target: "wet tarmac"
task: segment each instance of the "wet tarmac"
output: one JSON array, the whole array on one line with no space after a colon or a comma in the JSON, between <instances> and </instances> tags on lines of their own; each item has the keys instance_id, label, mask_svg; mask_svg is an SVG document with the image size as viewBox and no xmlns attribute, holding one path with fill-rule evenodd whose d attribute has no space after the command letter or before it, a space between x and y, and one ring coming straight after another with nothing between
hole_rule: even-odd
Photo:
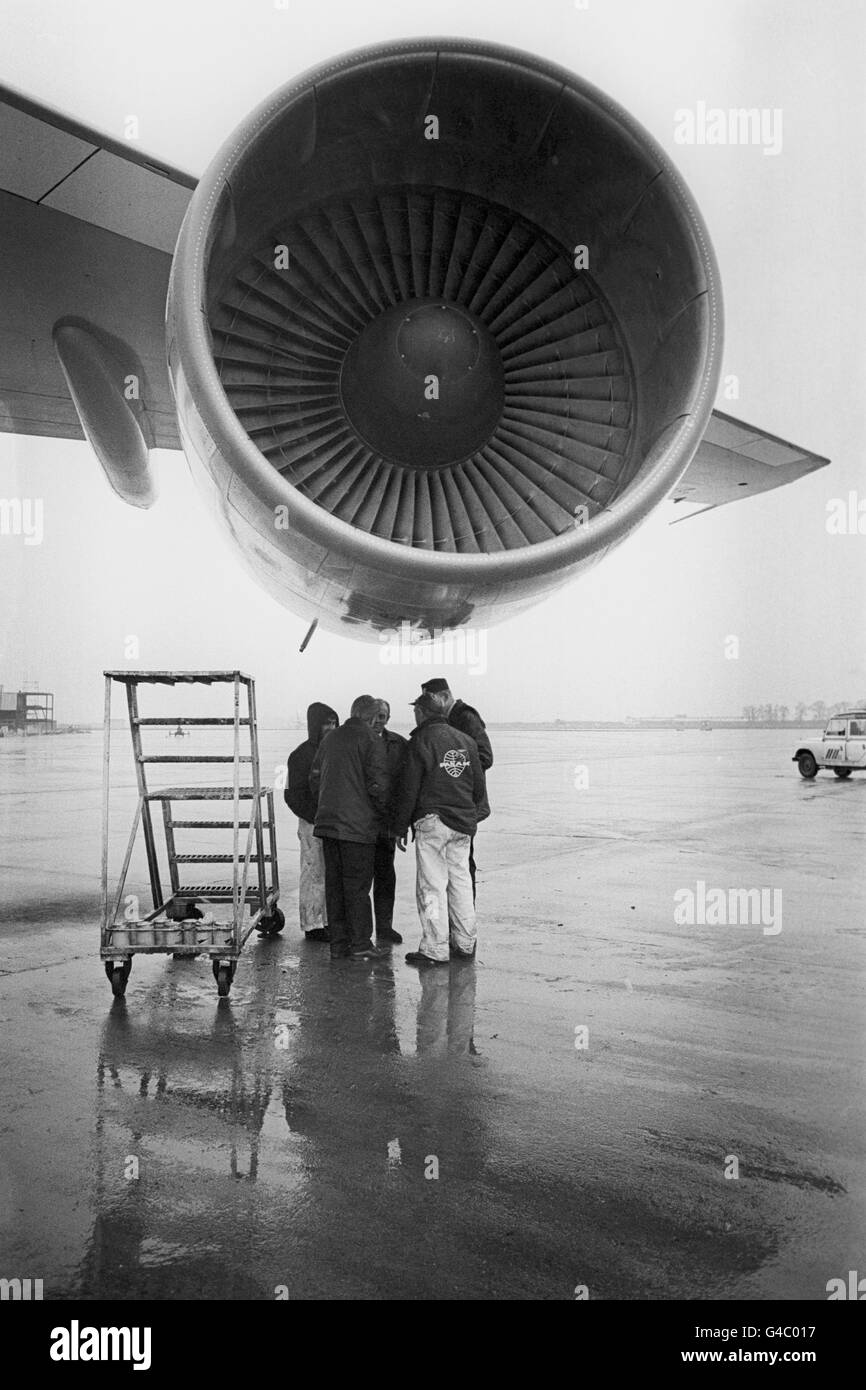
<instances>
[{"instance_id":1,"label":"wet tarmac","mask_svg":"<svg viewBox=\"0 0 866 1390\"><path fill-rule=\"evenodd\" d=\"M794 738L788 731L622 734L498 733L490 788L495 814L478 835L480 938L478 960L418 974L402 958L417 945L412 857L399 861L397 925L407 944L372 964L330 963L325 948L302 941L296 926L297 850L292 816L278 805L286 930L278 940L248 942L229 999L219 1001L208 962L136 956L125 1000L114 1002L98 957L101 736L0 741L2 1105L0 1109L0 1276L43 1278L46 1298L571 1299L582 1285L591 1299L826 1299L826 1281L862 1267L866 1224L864 1168L864 842L866 778L801 780L789 759ZM712 887L781 889L781 926L678 924L675 893ZM118 857L133 808L131 769L122 763L112 851ZM278 767L298 736L264 731L264 765Z\"/></svg>"}]
</instances>

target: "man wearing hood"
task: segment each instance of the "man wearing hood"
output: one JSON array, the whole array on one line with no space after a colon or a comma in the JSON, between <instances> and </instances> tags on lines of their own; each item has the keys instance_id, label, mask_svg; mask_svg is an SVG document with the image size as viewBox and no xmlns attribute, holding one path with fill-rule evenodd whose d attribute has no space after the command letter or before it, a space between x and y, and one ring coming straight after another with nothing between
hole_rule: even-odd
<instances>
[{"instance_id":1,"label":"man wearing hood","mask_svg":"<svg viewBox=\"0 0 866 1390\"><path fill-rule=\"evenodd\" d=\"M308 941L329 941L325 895L324 859L321 840L314 836L314 824L316 813L316 799L309 787L309 776L316 753L324 737L339 726L339 720L335 711L323 703L314 702L307 709L308 738L291 753L288 760L288 780L284 795L285 802L298 818L298 837L300 846L299 912L301 929Z\"/></svg>"}]
</instances>

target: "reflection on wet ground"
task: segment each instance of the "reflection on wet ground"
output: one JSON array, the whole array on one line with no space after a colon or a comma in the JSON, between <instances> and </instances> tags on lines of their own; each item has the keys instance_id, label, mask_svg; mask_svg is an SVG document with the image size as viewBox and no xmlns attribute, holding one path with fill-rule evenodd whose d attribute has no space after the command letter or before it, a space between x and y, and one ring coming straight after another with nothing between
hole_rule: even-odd
<instances>
[{"instance_id":1,"label":"reflection on wet ground","mask_svg":"<svg viewBox=\"0 0 866 1390\"><path fill-rule=\"evenodd\" d=\"M80 870L88 810L56 796L52 814L60 861L78 845L79 873L70 883L15 880L16 908L2 934L3 1022L8 1060L2 1076L2 1274L44 1278L47 1298L569 1298L584 1284L591 1298L825 1298L826 1281L863 1263L862 940L850 932L863 915L843 866L861 852L860 790L848 785L806 788L774 776L780 753L769 744L746 790L741 757L695 736L685 817L683 767L631 742L593 770L601 786L590 817L549 789L580 752L549 737L528 759L525 735L496 764L504 806L483 842L480 958L418 973L402 961L415 942L411 876L403 866L398 903L407 946L373 963L334 962L293 931L291 827L282 825L288 925L282 939L248 944L229 999L218 1001L208 963L137 957L126 1000L112 1002L95 953L93 884ZM673 892L696 881L782 886L786 924L777 938L746 928L681 928L672 919ZM47 831L22 785L16 788L35 829L18 862L43 855ZM93 750L83 749L78 774L84 782Z\"/></svg>"},{"instance_id":2,"label":"reflection on wet ground","mask_svg":"<svg viewBox=\"0 0 866 1390\"><path fill-rule=\"evenodd\" d=\"M344 1268L354 1268L372 1297L404 1290L406 1245L425 1241L442 1186L472 1181L484 1157L471 1069L481 1064L472 1041L477 966L464 962L420 975L414 1034L401 1040L396 1018L394 969L387 958L371 965L331 964L324 950L305 945L297 970L282 965L283 943L268 942L246 961L246 992L215 1006L208 990L210 1026L202 1031L188 965L176 962L141 998L114 1003L101 1030L95 1093L97 1161L94 1179L100 1213L75 1289L94 1298L125 1287L131 1296L274 1297L274 1289L285 1284L289 1296L340 1296ZM319 1268L330 1249L339 1269Z\"/></svg>"}]
</instances>

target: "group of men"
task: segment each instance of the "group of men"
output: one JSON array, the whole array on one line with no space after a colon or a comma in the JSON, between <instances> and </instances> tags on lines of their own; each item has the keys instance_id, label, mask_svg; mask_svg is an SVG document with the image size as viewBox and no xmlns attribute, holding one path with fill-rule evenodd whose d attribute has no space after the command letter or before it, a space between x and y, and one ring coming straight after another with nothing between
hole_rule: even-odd
<instances>
[{"instance_id":1,"label":"group of men","mask_svg":"<svg viewBox=\"0 0 866 1390\"><path fill-rule=\"evenodd\" d=\"M353 701L349 718L341 725L336 711L319 702L310 705L307 714L308 739L289 755L285 801L298 818L300 850L299 910L301 928L308 940L329 942L331 958L372 959L403 939L393 926L396 849L405 850L410 826L416 846L416 898L421 927L420 948L405 955L408 963L419 966L447 964L451 958L472 959L476 946L474 838L478 822L490 814L485 775L494 760L484 722L473 707L453 697L447 681L437 677L422 685L421 695L413 701L416 727L408 740L387 728L391 710L387 701L364 694Z\"/></svg>"}]
</instances>

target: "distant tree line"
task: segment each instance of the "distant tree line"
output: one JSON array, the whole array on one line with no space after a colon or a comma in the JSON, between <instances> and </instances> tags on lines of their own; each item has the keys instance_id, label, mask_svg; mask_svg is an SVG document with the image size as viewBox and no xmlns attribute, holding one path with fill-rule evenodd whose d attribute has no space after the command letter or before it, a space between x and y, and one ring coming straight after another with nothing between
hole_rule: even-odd
<instances>
[{"instance_id":1,"label":"distant tree line","mask_svg":"<svg viewBox=\"0 0 866 1390\"><path fill-rule=\"evenodd\" d=\"M748 722L775 723L784 723L792 719L799 722L811 718L822 721L848 710L866 708L866 698L856 701L839 701L831 705L819 700L809 704L800 701L792 708L786 705L745 705L742 711L743 718Z\"/></svg>"}]
</instances>

